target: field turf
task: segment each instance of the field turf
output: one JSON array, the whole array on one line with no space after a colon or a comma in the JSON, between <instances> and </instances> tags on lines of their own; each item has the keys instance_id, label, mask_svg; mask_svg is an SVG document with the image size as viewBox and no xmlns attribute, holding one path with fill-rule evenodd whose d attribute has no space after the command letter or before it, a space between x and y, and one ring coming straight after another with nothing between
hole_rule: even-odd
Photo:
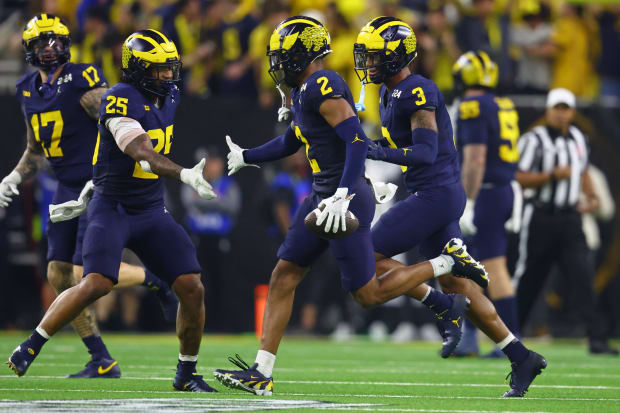
<instances>
[{"instance_id":1,"label":"field turf","mask_svg":"<svg viewBox=\"0 0 620 413\"><path fill-rule=\"evenodd\" d=\"M606 356L588 357L583 342L525 342L547 358L549 365L523 399L503 399L499 397L509 388L503 381L510 368L506 360L454 359L442 360L437 353L439 343L414 342L405 344L374 343L363 338L343 343L307 338L286 338L280 350L275 371L275 392L273 397L259 397L225 388L211 378L214 368L232 368L226 357L238 353L252 365L258 342L253 336L204 336L198 370L221 393L201 395L171 391L178 349L176 338L171 335L121 335L105 334L104 338L112 355L120 362L123 379L64 379L65 375L79 371L88 358L85 349L73 333L58 334L46 346L26 375L18 379L5 364L0 371L0 411L92 412L96 411L147 412L250 411L282 410L306 412L312 410L330 411L415 412L620 412L620 359ZM16 345L25 338L26 333L0 333L0 354L4 361Z\"/></svg>"}]
</instances>

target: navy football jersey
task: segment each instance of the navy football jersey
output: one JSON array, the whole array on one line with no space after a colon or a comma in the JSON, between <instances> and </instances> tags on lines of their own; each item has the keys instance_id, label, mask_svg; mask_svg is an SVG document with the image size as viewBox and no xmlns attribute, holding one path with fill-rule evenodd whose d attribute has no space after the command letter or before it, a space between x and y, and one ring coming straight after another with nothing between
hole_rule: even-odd
<instances>
[{"instance_id":1,"label":"navy football jersey","mask_svg":"<svg viewBox=\"0 0 620 413\"><path fill-rule=\"evenodd\" d=\"M32 128L35 139L40 143L56 177L62 184L71 187L81 188L92 177L92 168L91 161L97 135L97 121L91 118L80 104L80 99L84 93L92 89L107 86L102 71L94 65L66 63L56 81L51 85L55 92L52 96L46 99L38 91L41 84L41 77L38 71L26 74L17 82L16 93L26 120Z\"/></svg>"},{"instance_id":2,"label":"navy football jersey","mask_svg":"<svg viewBox=\"0 0 620 413\"><path fill-rule=\"evenodd\" d=\"M411 118L414 111L434 109L438 130L438 150L435 162L430 165L408 166L402 166L407 190L412 193L422 189L454 183L460 181L460 172L452 127L443 96L434 82L416 74L411 74L405 79L398 83L390 92L384 84L380 90L380 111L382 135L388 142L390 147L397 148L413 146Z\"/></svg>"},{"instance_id":3,"label":"navy football jersey","mask_svg":"<svg viewBox=\"0 0 620 413\"><path fill-rule=\"evenodd\" d=\"M291 89L292 109L295 135L305 146L306 155L313 173L313 188L317 193L332 195L339 186L344 167L346 155L346 144L337 134L335 130L323 117L319 111L321 104L328 99L344 98L349 103L355 112L354 100L347 84L338 73L330 70L321 70L314 73L299 87Z\"/></svg>"},{"instance_id":4,"label":"navy football jersey","mask_svg":"<svg viewBox=\"0 0 620 413\"><path fill-rule=\"evenodd\" d=\"M163 182L158 175L143 170L138 162L121 151L111 133L104 124L106 120L115 117L126 117L137 120L150 137L155 151L165 156L170 154L173 135L174 114L179 103L180 94L177 88L165 100L159 109L145 96L131 84L121 82L108 90L102 98L100 113L99 135L92 162L94 169L93 181L97 191L131 209L150 209L163 205Z\"/></svg>"},{"instance_id":5,"label":"navy football jersey","mask_svg":"<svg viewBox=\"0 0 620 413\"><path fill-rule=\"evenodd\" d=\"M490 92L479 96L467 97L460 103L456 129L458 144L460 148L468 144L487 144L487 150L485 172L483 182L499 185L507 184L513 180L519 158L519 153L517 147L517 141L519 137L518 116L513 103L509 98L497 97Z\"/></svg>"}]
</instances>

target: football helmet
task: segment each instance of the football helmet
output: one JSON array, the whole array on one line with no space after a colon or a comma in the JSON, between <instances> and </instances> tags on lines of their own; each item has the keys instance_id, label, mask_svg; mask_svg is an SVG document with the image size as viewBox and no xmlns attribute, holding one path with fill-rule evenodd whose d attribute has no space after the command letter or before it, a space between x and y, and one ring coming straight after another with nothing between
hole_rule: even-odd
<instances>
[{"instance_id":1,"label":"football helmet","mask_svg":"<svg viewBox=\"0 0 620 413\"><path fill-rule=\"evenodd\" d=\"M417 55L417 40L412 27L397 18L382 16L372 20L363 27L358 35L354 48L355 71L362 84L373 83L380 84L387 78L395 75L411 63Z\"/></svg>"},{"instance_id":2,"label":"football helmet","mask_svg":"<svg viewBox=\"0 0 620 413\"><path fill-rule=\"evenodd\" d=\"M284 20L279 24L271 35L267 51L270 66L269 73L278 87L283 82L290 87L298 87L298 76L307 68L310 63L331 53L330 36L327 30L320 22L313 18L304 16L294 16Z\"/></svg>"},{"instance_id":3,"label":"football helmet","mask_svg":"<svg viewBox=\"0 0 620 413\"><path fill-rule=\"evenodd\" d=\"M22 44L26 57L26 62L47 72L49 72L70 60L70 50L71 42L68 28L60 18L51 14L42 13L35 16L27 23L22 34Z\"/></svg>"},{"instance_id":4,"label":"football helmet","mask_svg":"<svg viewBox=\"0 0 620 413\"><path fill-rule=\"evenodd\" d=\"M136 31L126 39L122 47L122 62L123 80L134 85L142 91L160 97L164 97L170 94L180 80L181 60L175 44L160 32L152 29ZM160 79L159 72L171 71L172 76L165 80Z\"/></svg>"},{"instance_id":5,"label":"football helmet","mask_svg":"<svg viewBox=\"0 0 620 413\"><path fill-rule=\"evenodd\" d=\"M476 51L469 51L460 56L454 64L452 71L454 79L454 88L456 95L462 95L465 89L472 87L488 89L493 89L497 86L498 80L498 67L496 63L492 61L488 54L481 50Z\"/></svg>"}]
</instances>

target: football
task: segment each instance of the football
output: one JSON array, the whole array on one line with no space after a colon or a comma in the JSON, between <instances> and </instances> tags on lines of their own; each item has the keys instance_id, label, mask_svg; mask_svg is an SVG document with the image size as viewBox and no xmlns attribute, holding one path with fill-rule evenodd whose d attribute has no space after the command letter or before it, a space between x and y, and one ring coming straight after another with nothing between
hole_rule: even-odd
<instances>
[{"instance_id":1,"label":"football","mask_svg":"<svg viewBox=\"0 0 620 413\"><path fill-rule=\"evenodd\" d=\"M324 221L320 227L316 223L318 216L318 212L323 210L325 206L323 205L316 209L315 209L306 215L304 222L305 226L314 234L321 238L330 240L343 238L351 234L357 230L359 226L359 222L352 212L347 211L345 215L346 225L346 232L340 229L335 233L332 231L326 233L324 229L325 223Z\"/></svg>"}]
</instances>

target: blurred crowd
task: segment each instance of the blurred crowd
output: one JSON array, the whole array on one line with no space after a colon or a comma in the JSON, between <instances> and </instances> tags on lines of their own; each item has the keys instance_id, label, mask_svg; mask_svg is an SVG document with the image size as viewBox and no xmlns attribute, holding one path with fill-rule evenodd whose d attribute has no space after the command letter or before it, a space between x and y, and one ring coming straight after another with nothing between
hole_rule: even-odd
<instances>
[{"instance_id":1,"label":"blurred crowd","mask_svg":"<svg viewBox=\"0 0 620 413\"><path fill-rule=\"evenodd\" d=\"M452 87L451 65L464 50L485 49L500 66L500 91L510 93L544 93L551 88L565 87L584 100L607 96L620 97L620 5L599 5L588 2L557 0L236 0L47 0L34 1L12 0L0 9L2 23L0 41L0 59L22 61L21 29L32 14L45 11L61 16L70 26L73 36L72 59L77 62L93 62L102 68L111 85L118 82L122 42L127 35L138 29L155 28L164 32L174 40L182 55L183 64L184 94L203 96L239 96L256 99L262 107L272 107L279 98L267 73L266 47L270 34L277 24L290 15L303 14L315 17L326 25L332 37L333 54L327 60L327 66L343 75L357 96L360 86L353 69L352 46L361 27L372 18L381 15L396 16L411 24L417 34L419 54L415 62L415 71L435 81L444 93L450 94ZM371 87L366 97L368 121L375 122L376 90Z\"/></svg>"}]
</instances>

